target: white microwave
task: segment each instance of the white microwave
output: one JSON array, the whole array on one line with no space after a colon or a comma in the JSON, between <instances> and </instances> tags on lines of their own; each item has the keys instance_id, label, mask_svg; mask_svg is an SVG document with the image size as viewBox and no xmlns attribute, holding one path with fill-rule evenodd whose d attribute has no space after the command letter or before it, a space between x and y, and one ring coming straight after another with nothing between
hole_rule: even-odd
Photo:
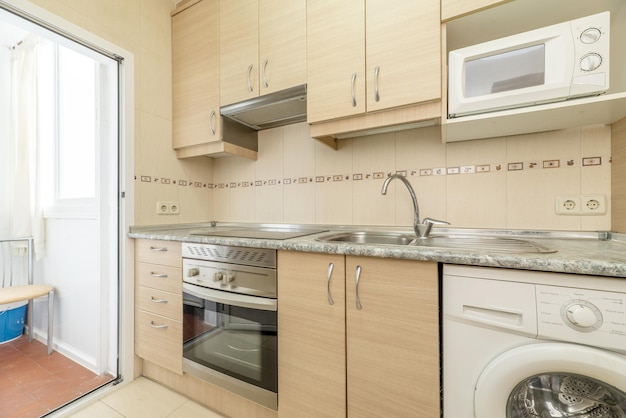
<instances>
[{"instance_id":1,"label":"white microwave","mask_svg":"<svg viewBox=\"0 0 626 418\"><path fill-rule=\"evenodd\" d=\"M455 50L449 53L448 88L448 113L450 118L546 103L605 93L609 89L610 11L597 14Z\"/></svg>"}]
</instances>

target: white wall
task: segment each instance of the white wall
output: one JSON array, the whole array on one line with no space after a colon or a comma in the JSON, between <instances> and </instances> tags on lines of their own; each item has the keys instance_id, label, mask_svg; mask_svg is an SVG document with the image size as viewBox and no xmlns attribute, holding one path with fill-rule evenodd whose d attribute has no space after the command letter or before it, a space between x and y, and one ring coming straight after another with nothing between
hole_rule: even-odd
<instances>
[{"instance_id":1,"label":"white wall","mask_svg":"<svg viewBox=\"0 0 626 418\"><path fill-rule=\"evenodd\" d=\"M7 146L9 131L9 111L10 113L9 103L10 79L10 50L6 47L0 45L0 92L4 92L0 96L0 202L8 202L9 184L8 162L10 157ZM8 237L9 233L9 216L8 205L0 204L0 237Z\"/></svg>"}]
</instances>

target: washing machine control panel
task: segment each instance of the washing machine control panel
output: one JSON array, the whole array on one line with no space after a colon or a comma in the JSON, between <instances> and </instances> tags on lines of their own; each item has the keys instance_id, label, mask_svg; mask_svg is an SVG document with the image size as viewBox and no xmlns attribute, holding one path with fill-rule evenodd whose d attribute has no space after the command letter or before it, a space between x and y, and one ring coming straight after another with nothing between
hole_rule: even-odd
<instances>
[{"instance_id":1,"label":"washing machine control panel","mask_svg":"<svg viewBox=\"0 0 626 418\"><path fill-rule=\"evenodd\" d=\"M536 285L538 332L540 338L556 339L623 351L626 346L626 294L621 293L555 286Z\"/></svg>"}]
</instances>

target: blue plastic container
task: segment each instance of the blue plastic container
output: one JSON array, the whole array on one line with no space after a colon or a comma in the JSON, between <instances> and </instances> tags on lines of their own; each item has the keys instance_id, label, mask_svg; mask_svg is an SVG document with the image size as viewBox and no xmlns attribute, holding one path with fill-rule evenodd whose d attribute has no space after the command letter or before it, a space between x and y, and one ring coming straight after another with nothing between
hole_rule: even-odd
<instances>
[{"instance_id":1,"label":"blue plastic container","mask_svg":"<svg viewBox=\"0 0 626 418\"><path fill-rule=\"evenodd\" d=\"M24 328L24 323L27 305L27 301L23 301L19 302L1 305L0 306L0 344L6 343L18 338L23 334Z\"/></svg>"}]
</instances>

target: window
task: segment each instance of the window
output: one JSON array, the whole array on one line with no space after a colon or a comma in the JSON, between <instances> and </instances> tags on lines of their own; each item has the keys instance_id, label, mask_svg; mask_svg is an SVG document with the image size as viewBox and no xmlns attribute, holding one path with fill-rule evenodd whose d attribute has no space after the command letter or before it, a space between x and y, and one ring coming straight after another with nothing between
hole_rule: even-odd
<instances>
[{"instance_id":1,"label":"window","mask_svg":"<svg viewBox=\"0 0 626 418\"><path fill-rule=\"evenodd\" d=\"M46 174L46 191L43 197L46 208L46 216L73 216L97 212L98 198L102 182L99 163L102 150L100 143L108 135L116 135L114 119L117 79L116 64L98 57L90 51L79 51L54 42L41 40L38 49L38 93L41 106L49 110L40 113L41 147L46 149L45 155L54 157L41 162L43 170Z\"/></svg>"}]
</instances>

